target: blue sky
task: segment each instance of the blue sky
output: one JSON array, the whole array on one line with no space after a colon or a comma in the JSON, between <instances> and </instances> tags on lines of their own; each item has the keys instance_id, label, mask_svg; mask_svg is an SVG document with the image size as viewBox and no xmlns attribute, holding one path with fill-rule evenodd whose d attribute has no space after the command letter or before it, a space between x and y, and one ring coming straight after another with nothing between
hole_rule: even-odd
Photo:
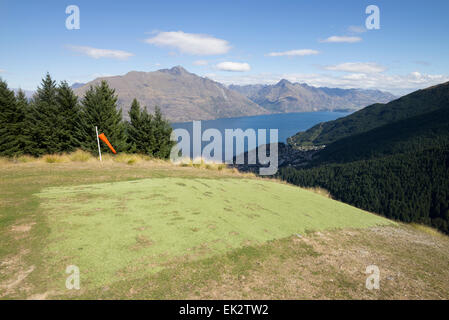
<instances>
[{"instance_id":1,"label":"blue sky","mask_svg":"<svg viewBox=\"0 0 449 320\"><path fill-rule=\"evenodd\" d=\"M282 78L317 86L374 88L401 94L449 80L449 1L309 1L292 0L288 1L107 1L11 1L0 0L0 77L8 81L10 87L34 90L47 70L57 80L66 80L70 83L90 81L97 77L124 74L132 70L149 71L181 65L191 72L228 84L275 83ZM368 16L364 11L369 4L380 8L380 30L366 30L365 21ZM78 5L80 12L80 30L66 29L67 5Z\"/></svg>"}]
</instances>

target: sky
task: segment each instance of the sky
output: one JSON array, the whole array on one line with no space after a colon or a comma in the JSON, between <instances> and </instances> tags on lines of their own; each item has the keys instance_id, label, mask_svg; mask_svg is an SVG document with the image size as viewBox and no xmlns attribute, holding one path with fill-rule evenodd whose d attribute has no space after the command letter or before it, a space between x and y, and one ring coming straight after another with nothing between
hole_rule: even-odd
<instances>
[{"instance_id":1,"label":"sky","mask_svg":"<svg viewBox=\"0 0 449 320\"><path fill-rule=\"evenodd\" d=\"M400 95L449 80L449 0L412 1L345 0L313 1L308 0L206 1L100 1L42 1L0 0L0 77L8 82L9 87L34 91L47 71L58 81L87 82L101 76L123 75L130 71L153 71L180 65L191 72L227 84L271 84L283 79L318 86L385 90ZM373 11L366 12L368 5L375 5L379 10L379 29L367 29L366 21ZM75 27L74 11L66 10L71 4L79 8L79 29Z\"/></svg>"}]
</instances>

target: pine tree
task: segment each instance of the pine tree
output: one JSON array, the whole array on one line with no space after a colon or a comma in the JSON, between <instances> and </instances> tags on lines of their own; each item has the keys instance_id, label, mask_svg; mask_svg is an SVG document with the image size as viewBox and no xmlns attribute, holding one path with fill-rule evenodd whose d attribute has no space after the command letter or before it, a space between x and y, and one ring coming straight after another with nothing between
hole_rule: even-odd
<instances>
[{"instance_id":1,"label":"pine tree","mask_svg":"<svg viewBox=\"0 0 449 320\"><path fill-rule=\"evenodd\" d=\"M154 133L153 116L147 112L146 107L141 111L140 105L136 99L134 99L131 106L129 113L130 121L127 125L127 132L128 140L130 147L129 151L142 154L153 155L154 148L156 144Z\"/></svg>"},{"instance_id":2,"label":"pine tree","mask_svg":"<svg viewBox=\"0 0 449 320\"><path fill-rule=\"evenodd\" d=\"M155 157L167 159L169 156L174 143L171 139L171 134L173 130L170 124L163 116L159 107L157 105L155 108L155 112L153 117L154 129L155 145L153 149L153 154Z\"/></svg>"},{"instance_id":3,"label":"pine tree","mask_svg":"<svg viewBox=\"0 0 449 320\"><path fill-rule=\"evenodd\" d=\"M80 124L81 128L80 134L81 144L84 149L95 153L97 150L97 144L95 126L98 126L99 133L104 133L113 146L118 152L127 150L126 136L125 131L125 126L122 120L122 113L121 109L117 109L117 97L115 94L115 90L109 87L106 81L102 81L99 85L89 88L82 101ZM101 144L102 151L105 152L109 150L107 146Z\"/></svg>"},{"instance_id":4,"label":"pine tree","mask_svg":"<svg viewBox=\"0 0 449 320\"><path fill-rule=\"evenodd\" d=\"M58 115L62 121L60 131L59 129L60 152L71 152L80 146L80 131L79 127L80 115L80 108L78 102L78 98L73 91L64 80L57 89L57 94L56 99L58 111Z\"/></svg>"},{"instance_id":5,"label":"pine tree","mask_svg":"<svg viewBox=\"0 0 449 320\"><path fill-rule=\"evenodd\" d=\"M140 142L140 131L137 129L141 127L141 114L140 105L136 99L134 99L131 105L131 107L128 113L130 119L129 122L126 122L126 131L128 147L128 152L133 153L143 153L138 149L138 145Z\"/></svg>"},{"instance_id":6,"label":"pine tree","mask_svg":"<svg viewBox=\"0 0 449 320\"><path fill-rule=\"evenodd\" d=\"M27 132L28 126L26 122L26 110L28 103L24 93L20 90L16 98L13 91L8 89L6 82L0 79L0 156L17 156L26 153L29 146L29 138Z\"/></svg>"},{"instance_id":7,"label":"pine tree","mask_svg":"<svg viewBox=\"0 0 449 320\"><path fill-rule=\"evenodd\" d=\"M31 135L32 143L30 152L34 155L41 155L46 153L50 154L60 152L60 129L62 119L58 113L57 96L57 90L55 82L48 73L47 73L36 93L33 98L29 120L31 128Z\"/></svg>"},{"instance_id":8,"label":"pine tree","mask_svg":"<svg viewBox=\"0 0 449 320\"><path fill-rule=\"evenodd\" d=\"M17 139L18 147L19 150L22 150L16 154L31 154L31 146L32 146L30 125L29 121L30 105L28 99L23 91L20 88L16 96L17 108L18 108L17 113L20 118L18 122L18 131L16 135Z\"/></svg>"}]
</instances>

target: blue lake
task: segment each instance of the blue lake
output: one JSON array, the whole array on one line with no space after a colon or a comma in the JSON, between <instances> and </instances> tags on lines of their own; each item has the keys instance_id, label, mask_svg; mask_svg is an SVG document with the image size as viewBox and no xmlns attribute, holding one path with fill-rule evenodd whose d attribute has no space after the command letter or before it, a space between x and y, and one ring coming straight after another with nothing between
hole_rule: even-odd
<instances>
[{"instance_id":1,"label":"blue lake","mask_svg":"<svg viewBox=\"0 0 449 320\"><path fill-rule=\"evenodd\" d=\"M344 112L307 112L303 113L296 113L276 114L234 118L227 118L212 120L207 120L201 121L201 128L202 132L207 129L211 128L218 129L224 137L225 135L225 129L235 129L239 128L243 130L250 129L267 129L267 142L269 138L268 129L278 129L278 142L286 142L287 138L297 133L297 132L306 130L318 123L328 121L334 120L338 118L343 117L349 114ZM192 122L185 122L181 123L173 123L172 126L174 129L181 128L185 129L189 132L191 139L193 135L192 130L193 126ZM203 146L209 143L207 142L203 142ZM245 143L245 151L247 151L247 147Z\"/></svg>"}]
</instances>

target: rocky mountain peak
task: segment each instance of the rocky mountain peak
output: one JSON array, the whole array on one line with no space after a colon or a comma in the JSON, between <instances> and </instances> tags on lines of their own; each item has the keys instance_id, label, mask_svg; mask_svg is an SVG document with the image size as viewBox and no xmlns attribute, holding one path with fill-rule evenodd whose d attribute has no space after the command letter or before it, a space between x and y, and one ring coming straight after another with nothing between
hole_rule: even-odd
<instances>
[{"instance_id":1,"label":"rocky mountain peak","mask_svg":"<svg viewBox=\"0 0 449 320\"><path fill-rule=\"evenodd\" d=\"M189 72L181 66L177 65L179 66L175 66L170 69L163 69L159 70L159 71L167 73L174 75L179 75L188 74Z\"/></svg>"},{"instance_id":2,"label":"rocky mountain peak","mask_svg":"<svg viewBox=\"0 0 449 320\"><path fill-rule=\"evenodd\" d=\"M276 85L276 86L280 86L284 87L288 85L289 85L293 84L289 81L285 79L281 79Z\"/></svg>"}]
</instances>

